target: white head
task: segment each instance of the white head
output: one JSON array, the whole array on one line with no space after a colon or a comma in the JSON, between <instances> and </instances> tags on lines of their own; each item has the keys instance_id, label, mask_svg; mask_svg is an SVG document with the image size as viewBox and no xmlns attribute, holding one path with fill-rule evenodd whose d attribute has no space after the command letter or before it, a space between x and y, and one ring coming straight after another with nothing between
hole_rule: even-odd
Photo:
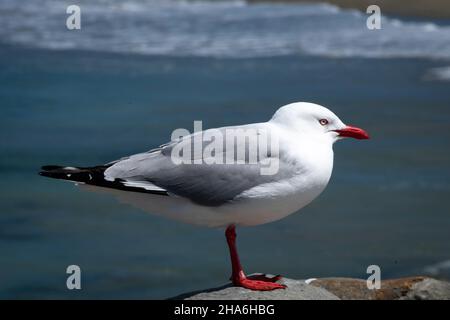
<instances>
[{"instance_id":1,"label":"white head","mask_svg":"<svg viewBox=\"0 0 450 320\"><path fill-rule=\"evenodd\" d=\"M358 139L369 139L369 135L362 129L346 125L332 112L328 109L322 106L316 104L304 102L296 102L284 106L278 109L270 121L274 123L280 124L303 135L309 135L317 139L322 139L334 142L345 137L350 137Z\"/></svg>"}]
</instances>

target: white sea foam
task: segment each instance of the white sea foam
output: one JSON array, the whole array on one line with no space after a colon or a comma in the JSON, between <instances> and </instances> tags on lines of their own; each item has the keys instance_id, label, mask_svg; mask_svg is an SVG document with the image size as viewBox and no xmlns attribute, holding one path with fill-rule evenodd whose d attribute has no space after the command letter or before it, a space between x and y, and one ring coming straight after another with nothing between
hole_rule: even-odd
<instances>
[{"instance_id":1,"label":"white sea foam","mask_svg":"<svg viewBox=\"0 0 450 320\"><path fill-rule=\"evenodd\" d=\"M342 10L328 4L264 4L250 5L241 0L221 1L130 0L121 1L87 0L77 1L81 8L82 30L68 31L65 26L67 1L53 0L36 0L25 3L14 0L1 0L0 5L0 42L52 49L79 49L112 52L125 52L152 55L228 57L233 58L293 55L307 55L333 57L394 58L405 58L412 57L438 59L450 59L450 27L427 22L409 22L383 17L381 30L367 30L366 25L367 14L353 10Z\"/></svg>"},{"instance_id":2,"label":"white sea foam","mask_svg":"<svg viewBox=\"0 0 450 320\"><path fill-rule=\"evenodd\" d=\"M429 70L425 77L428 80L448 81L450 81L450 66L445 66L447 67L443 67L433 68Z\"/></svg>"}]
</instances>

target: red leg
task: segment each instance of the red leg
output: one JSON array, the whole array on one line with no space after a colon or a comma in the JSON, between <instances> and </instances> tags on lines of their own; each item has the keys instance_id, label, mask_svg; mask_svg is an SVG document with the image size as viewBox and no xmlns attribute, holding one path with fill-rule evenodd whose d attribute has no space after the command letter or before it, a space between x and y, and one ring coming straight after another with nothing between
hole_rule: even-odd
<instances>
[{"instance_id":1,"label":"red leg","mask_svg":"<svg viewBox=\"0 0 450 320\"><path fill-rule=\"evenodd\" d=\"M264 275L258 275L247 277L246 276L242 268L237 251L236 244L236 234L234 225L227 226L227 228L225 233L230 253L232 269L232 274L231 279L234 285L242 287L253 290L264 291L279 289L283 289L287 286L274 282L282 278L280 276L276 276L271 278Z\"/></svg>"}]
</instances>

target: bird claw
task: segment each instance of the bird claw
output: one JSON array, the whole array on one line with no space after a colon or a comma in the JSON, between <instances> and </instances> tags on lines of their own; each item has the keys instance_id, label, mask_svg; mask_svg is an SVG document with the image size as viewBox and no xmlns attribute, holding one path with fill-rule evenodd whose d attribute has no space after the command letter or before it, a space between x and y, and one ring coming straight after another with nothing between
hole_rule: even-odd
<instances>
[{"instance_id":1,"label":"bird claw","mask_svg":"<svg viewBox=\"0 0 450 320\"><path fill-rule=\"evenodd\" d=\"M252 276L235 279L232 281L235 286L243 287L251 290L260 291L268 291L280 289L284 289L288 286L281 284L275 282L282 277L279 275L273 277L269 277L263 274L258 275L252 275Z\"/></svg>"}]
</instances>

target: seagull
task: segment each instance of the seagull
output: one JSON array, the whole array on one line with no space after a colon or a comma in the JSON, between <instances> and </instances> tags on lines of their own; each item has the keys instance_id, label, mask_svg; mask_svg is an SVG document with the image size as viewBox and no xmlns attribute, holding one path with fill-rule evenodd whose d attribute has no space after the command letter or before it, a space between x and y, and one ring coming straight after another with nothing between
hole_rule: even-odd
<instances>
[{"instance_id":1,"label":"seagull","mask_svg":"<svg viewBox=\"0 0 450 320\"><path fill-rule=\"evenodd\" d=\"M224 228L230 255L232 272L230 279L234 285L253 290L263 291L287 288L278 282L282 276L270 277L264 274L247 276L241 265L236 245L236 226L256 226L281 219L303 208L322 193L330 180L333 166L333 143L344 138L369 139L367 132L362 129L344 124L332 111L320 105L306 102L295 102L279 108L268 122L210 129L172 138L170 142L152 150L132 155L106 164L89 167L58 166L54 165L42 166L41 176L72 181L88 190L113 194L121 201L153 214L200 226Z\"/></svg>"}]
</instances>

